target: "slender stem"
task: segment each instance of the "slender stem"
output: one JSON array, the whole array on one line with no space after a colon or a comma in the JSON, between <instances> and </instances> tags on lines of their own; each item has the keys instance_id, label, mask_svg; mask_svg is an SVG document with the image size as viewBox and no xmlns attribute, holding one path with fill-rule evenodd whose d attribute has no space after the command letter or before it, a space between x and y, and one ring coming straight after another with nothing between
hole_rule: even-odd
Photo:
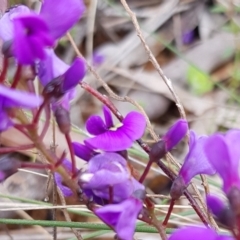
<instances>
[{"instance_id":1,"label":"slender stem","mask_svg":"<svg viewBox=\"0 0 240 240\"><path fill-rule=\"evenodd\" d=\"M141 182L142 184L145 179L152 165L153 162L150 158L149 160L146 167L145 167L144 171L141 176L139 180L140 184Z\"/></svg>"},{"instance_id":2,"label":"slender stem","mask_svg":"<svg viewBox=\"0 0 240 240\"><path fill-rule=\"evenodd\" d=\"M16 88L17 85L21 78L22 66L21 64L18 64L16 73L15 74L12 85L11 84L11 88L14 88L12 89Z\"/></svg>"},{"instance_id":3,"label":"slender stem","mask_svg":"<svg viewBox=\"0 0 240 240\"><path fill-rule=\"evenodd\" d=\"M29 79L28 81L27 79L27 87L29 92L35 94L36 96L36 93L35 88L33 83L33 79ZM32 115L35 116L36 116L37 112L36 108L34 108L30 111L32 111Z\"/></svg>"},{"instance_id":4,"label":"slender stem","mask_svg":"<svg viewBox=\"0 0 240 240\"><path fill-rule=\"evenodd\" d=\"M26 145L11 147L4 147L0 148L0 152L1 154L4 153L8 153L22 150L26 150L34 148L34 144L26 144Z\"/></svg>"},{"instance_id":5,"label":"slender stem","mask_svg":"<svg viewBox=\"0 0 240 240\"><path fill-rule=\"evenodd\" d=\"M186 196L190 203L193 208L203 223L208 227L209 227L209 223L208 219L200 208L196 201L192 196L187 189L185 190L184 190L183 194ZM166 167L164 163L160 160L157 163L157 164L168 177L173 181L176 177L176 176L171 170Z\"/></svg>"},{"instance_id":6,"label":"slender stem","mask_svg":"<svg viewBox=\"0 0 240 240\"><path fill-rule=\"evenodd\" d=\"M86 83L86 82L83 81L79 83L82 88L98 99L111 110L111 112L120 120L118 121L122 121L124 118L117 109L114 105L109 99L108 97L103 95L99 92Z\"/></svg>"},{"instance_id":7,"label":"slender stem","mask_svg":"<svg viewBox=\"0 0 240 240\"><path fill-rule=\"evenodd\" d=\"M37 124L38 122L42 111L47 104L48 102L48 100L44 99L44 100L37 112L33 120L33 124Z\"/></svg>"},{"instance_id":8,"label":"slender stem","mask_svg":"<svg viewBox=\"0 0 240 240\"><path fill-rule=\"evenodd\" d=\"M173 199L171 199L170 206L169 205L167 216L166 214L165 218L163 222L163 226L165 226L166 227L172 212L175 202L175 200Z\"/></svg>"},{"instance_id":9,"label":"slender stem","mask_svg":"<svg viewBox=\"0 0 240 240\"><path fill-rule=\"evenodd\" d=\"M50 169L50 170L52 169L52 165L50 164L42 164L27 162L22 162L21 164L21 168L27 168L42 169Z\"/></svg>"},{"instance_id":10,"label":"slender stem","mask_svg":"<svg viewBox=\"0 0 240 240\"><path fill-rule=\"evenodd\" d=\"M23 126L16 124L17 125L12 126L23 134L30 139L31 139L31 137L27 131L26 133L26 131L23 127Z\"/></svg>"},{"instance_id":11,"label":"slender stem","mask_svg":"<svg viewBox=\"0 0 240 240\"><path fill-rule=\"evenodd\" d=\"M44 125L42 131L40 135L40 138L42 141L45 136L49 127L50 123L51 113L50 109L50 105L48 103L45 107L45 118Z\"/></svg>"},{"instance_id":12,"label":"slender stem","mask_svg":"<svg viewBox=\"0 0 240 240\"><path fill-rule=\"evenodd\" d=\"M3 66L2 73L1 71L0 78L0 83L3 83L6 77L6 75L8 67L8 58L4 57Z\"/></svg>"},{"instance_id":13,"label":"slender stem","mask_svg":"<svg viewBox=\"0 0 240 240\"><path fill-rule=\"evenodd\" d=\"M76 163L74 150L72 144L71 138L69 133L66 133L65 136L68 146L70 153L72 165L72 178L75 178L76 176Z\"/></svg>"}]
</instances>

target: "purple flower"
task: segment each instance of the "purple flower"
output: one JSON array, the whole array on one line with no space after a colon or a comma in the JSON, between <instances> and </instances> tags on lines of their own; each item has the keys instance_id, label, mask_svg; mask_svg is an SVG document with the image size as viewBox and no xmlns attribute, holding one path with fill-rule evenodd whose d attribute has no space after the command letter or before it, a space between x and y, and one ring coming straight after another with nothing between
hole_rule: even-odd
<instances>
[{"instance_id":1,"label":"purple flower","mask_svg":"<svg viewBox=\"0 0 240 240\"><path fill-rule=\"evenodd\" d=\"M103 63L105 59L106 58L102 55L95 52L94 54L93 52L93 56L92 59L93 65L97 66Z\"/></svg>"},{"instance_id":2,"label":"purple flower","mask_svg":"<svg viewBox=\"0 0 240 240\"><path fill-rule=\"evenodd\" d=\"M12 8L6 13L0 21L0 37L5 41L9 41L13 40L13 44L12 48L15 56L21 64L33 64L37 58L41 60L45 58L45 46L53 46L55 40L63 36L77 21L83 13L85 6L81 0L70 0L66 2L65 0L45 0L42 6L40 13L38 15L26 7L24 6L17 6Z\"/></svg>"},{"instance_id":3,"label":"purple flower","mask_svg":"<svg viewBox=\"0 0 240 240\"><path fill-rule=\"evenodd\" d=\"M194 131L190 131L190 136L189 151L181 168L178 176L174 181L171 190L171 196L176 199L180 197L182 193L182 192L187 186L190 182L193 177L199 174L206 174L211 175L215 174L216 171L212 168L211 164L209 163L204 151L204 146L208 138L209 137L203 136L197 137Z\"/></svg>"},{"instance_id":4,"label":"purple flower","mask_svg":"<svg viewBox=\"0 0 240 240\"><path fill-rule=\"evenodd\" d=\"M29 93L20 91L13 89L8 88L2 85L0 85L0 131L4 131L5 130L9 127L13 125L13 124L8 115L8 111L9 111L13 108L17 107L21 108L32 109L37 107L42 103L43 99L39 96L34 95Z\"/></svg>"},{"instance_id":5,"label":"purple flower","mask_svg":"<svg viewBox=\"0 0 240 240\"><path fill-rule=\"evenodd\" d=\"M138 215L142 208L142 202L139 200L135 198L132 197L118 204L110 204L95 210L95 214L103 221L107 224L113 227L117 234L120 240L121 239L128 240L132 240L136 224L136 222Z\"/></svg>"},{"instance_id":6,"label":"purple flower","mask_svg":"<svg viewBox=\"0 0 240 240\"><path fill-rule=\"evenodd\" d=\"M190 136L189 151L181 168L179 172L179 174L183 179L186 185L190 182L193 177L199 174L206 174L211 175L215 174L216 171L213 169L206 156L204 153L204 145L208 138L207 136L203 136L197 137L197 135L193 132L195 131L190 131Z\"/></svg>"},{"instance_id":7,"label":"purple flower","mask_svg":"<svg viewBox=\"0 0 240 240\"><path fill-rule=\"evenodd\" d=\"M207 205L212 212L215 216L220 216L221 212L224 210L225 206L225 205L222 200L221 201L218 197L210 195L207 195L206 199Z\"/></svg>"},{"instance_id":8,"label":"purple flower","mask_svg":"<svg viewBox=\"0 0 240 240\"><path fill-rule=\"evenodd\" d=\"M0 37L4 42L12 40L14 37L14 31L13 20L15 17L19 17L23 15L30 14L31 12L31 10L27 7L23 5L18 5L20 6L15 6L11 8L4 14L0 20Z\"/></svg>"},{"instance_id":9,"label":"purple flower","mask_svg":"<svg viewBox=\"0 0 240 240\"><path fill-rule=\"evenodd\" d=\"M233 186L234 186L240 189L239 169L240 149L239 144L240 134L240 130L229 130L225 135L221 134L215 134L210 137L206 142L205 147L205 153L209 161L216 170L221 177L223 181L223 189L225 193L228 193Z\"/></svg>"},{"instance_id":10,"label":"purple flower","mask_svg":"<svg viewBox=\"0 0 240 240\"><path fill-rule=\"evenodd\" d=\"M69 66L62 61L57 57L52 49L46 50L47 57L42 61L40 61L38 68L38 73L40 81L45 88L49 87L52 90L47 94L51 95L52 100L53 104L53 109L60 105L65 109L69 110L70 106L69 105L70 100L74 97L74 92L75 92L73 88L82 80L85 75L85 70L86 72L84 60L80 58L75 59L71 66ZM47 88L46 91L50 91Z\"/></svg>"},{"instance_id":11,"label":"purple flower","mask_svg":"<svg viewBox=\"0 0 240 240\"><path fill-rule=\"evenodd\" d=\"M32 13L25 16L17 17L13 20L14 27L13 50L14 55L17 59L19 63L24 64L33 64L36 59L44 59L45 55L44 47L50 46L49 47L53 46L54 42L53 38L50 35L47 24L41 19L41 17L36 14Z\"/></svg>"},{"instance_id":12,"label":"purple flower","mask_svg":"<svg viewBox=\"0 0 240 240\"><path fill-rule=\"evenodd\" d=\"M172 125L168 131L162 138L162 139L165 143L166 150L169 151L176 145L177 145L186 134L188 130L188 125L187 121L183 119L180 119Z\"/></svg>"},{"instance_id":13,"label":"purple flower","mask_svg":"<svg viewBox=\"0 0 240 240\"><path fill-rule=\"evenodd\" d=\"M41 8L40 15L45 21L46 22L51 33L51 36L55 39L57 39L65 35L65 34L80 18L83 14L85 10L84 0L44 0L44 1Z\"/></svg>"},{"instance_id":14,"label":"purple flower","mask_svg":"<svg viewBox=\"0 0 240 240\"><path fill-rule=\"evenodd\" d=\"M98 153L94 151L94 150L87 146L83 144L77 142L73 142L72 144L74 151L75 155L80 158L86 161L88 161L94 156Z\"/></svg>"},{"instance_id":15,"label":"purple flower","mask_svg":"<svg viewBox=\"0 0 240 240\"><path fill-rule=\"evenodd\" d=\"M112 117L110 112L108 108L104 106L103 111L104 112L105 122L98 116L92 116L88 119L86 123L86 127L89 133L96 136L84 141L95 149L100 149L104 151L119 151L124 150L132 146L133 142L138 139L143 135L146 125L145 119L143 115L137 112L129 112L122 122L120 127L114 127Z\"/></svg>"},{"instance_id":16,"label":"purple flower","mask_svg":"<svg viewBox=\"0 0 240 240\"><path fill-rule=\"evenodd\" d=\"M233 240L234 238L230 236L222 235L217 234L214 230L210 228L192 227L185 227L187 228L183 228L176 231L170 236L169 240L203 240L201 239L208 240Z\"/></svg>"},{"instance_id":17,"label":"purple flower","mask_svg":"<svg viewBox=\"0 0 240 240\"><path fill-rule=\"evenodd\" d=\"M79 181L81 184L83 189L91 190L95 196L108 200L112 200L114 202L120 202L132 196L135 191L140 190L144 191L144 186L137 181L132 177L127 165L126 161L123 157L116 153L103 153L95 156L88 161L88 170L81 175ZM112 196L110 195L112 191Z\"/></svg>"},{"instance_id":18,"label":"purple flower","mask_svg":"<svg viewBox=\"0 0 240 240\"><path fill-rule=\"evenodd\" d=\"M185 32L184 32L182 36L182 40L183 44L187 44L185 45L192 43L194 40L194 36L195 38L194 34L194 30L189 30Z\"/></svg>"}]
</instances>

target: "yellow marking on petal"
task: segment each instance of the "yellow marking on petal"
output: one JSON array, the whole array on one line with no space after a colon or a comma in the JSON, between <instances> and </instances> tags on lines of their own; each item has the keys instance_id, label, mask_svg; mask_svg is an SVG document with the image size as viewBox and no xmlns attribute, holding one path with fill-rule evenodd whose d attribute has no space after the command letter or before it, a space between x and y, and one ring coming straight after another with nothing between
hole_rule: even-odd
<instances>
[{"instance_id":1,"label":"yellow marking on petal","mask_svg":"<svg viewBox=\"0 0 240 240\"><path fill-rule=\"evenodd\" d=\"M109 130L115 131L120 127L124 125L121 123L120 123L116 125L115 126L110 128Z\"/></svg>"}]
</instances>

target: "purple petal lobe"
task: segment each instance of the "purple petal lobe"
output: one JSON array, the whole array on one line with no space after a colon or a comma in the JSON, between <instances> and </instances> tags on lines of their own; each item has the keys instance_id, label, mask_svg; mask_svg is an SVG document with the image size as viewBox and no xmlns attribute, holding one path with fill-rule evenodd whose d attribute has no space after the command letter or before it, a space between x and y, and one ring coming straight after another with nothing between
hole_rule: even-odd
<instances>
[{"instance_id":1,"label":"purple petal lobe","mask_svg":"<svg viewBox=\"0 0 240 240\"><path fill-rule=\"evenodd\" d=\"M82 0L45 0L43 4L41 9L40 14L46 22L47 23L51 33L52 37L55 39L62 37L79 19L82 15L85 9L85 6Z\"/></svg>"},{"instance_id":2,"label":"purple petal lobe","mask_svg":"<svg viewBox=\"0 0 240 240\"><path fill-rule=\"evenodd\" d=\"M53 45L53 40L49 34L48 28L45 22L37 15L33 13L25 16L18 17L13 20L14 28L13 50L16 57L21 64L33 64L36 59L44 59L45 55L45 50L44 52L45 47Z\"/></svg>"},{"instance_id":3,"label":"purple petal lobe","mask_svg":"<svg viewBox=\"0 0 240 240\"><path fill-rule=\"evenodd\" d=\"M122 123L124 125L120 127L115 130L110 130L95 137L85 140L85 142L86 142L96 149L100 149L104 151L110 151L110 152L126 150L127 148L131 147L134 141L140 138L143 134L146 126L146 122L144 116L141 114L137 112L130 112L125 118Z\"/></svg>"},{"instance_id":4,"label":"purple petal lobe","mask_svg":"<svg viewBox=\"0 0 240 240\"><path fill-rule=\"evenodd\" d=\"M209 163L204 151L204 146L208 138L204 136L197 138L196 134L192 131L190 131L190 142L189 151L186 157L183 165L180 170L179 175L181 175L184 180L186 185L190 182L193 177L199 174L204 174L213 175L215 172L210 163Z\"/></svg>"},{"instance_id":5,"label":"purple petal lobe","mask_svg":"<svg viewBox=\"0 0 240 240\"><path fill-rule=\"evenodd\" d=\"M183 228L176 231L170 236L169 240L200 240L204 239L209 240L218 240L218 236L216 232L213 230L209 228L193 227L186 227L188 228ZM221 239L223 240L227 240L230 238L226 236L226 238Z\"/></svg>"},{"instance_id":6,"label":"purple petal lobe","mask_svg":"<svg viewBox=\"0 0 240 240\"><path fill-rule=\"evenodd\" d=\"M238 158L239 160L239 156L234 156L233 160L229 151L229 150L228 146L225 140L223 135L219 134L214 134L216 135L211 136L206 143L205 147L205 151L206 155L207 156L209 161L216 170L223 180L224 186L223 185L223 190L227 193L232 185L234 184L240 187L239 181L238 170L238 164L235 160ZM237 142L233 143L233 142L230 144L236 144Z\"/></svg>"},{"instance_id":7,"label":"purple petal lobe","mask_svg":"<svg viewBox=\"0 0 240 240\"><path fill-rule=\"evenodd\" d=\"M45 50L46 56L46 58L39 63L38 68L38 74L40 81L43 86L45 86L53 79L62 75L68 70L69 66L56 56L53 50L54 49L47 49Z\"/></svg>"},{"instance_id":8,"label":"purple petal lobe","mask_svg":"<svg viewBox=\"0 0 240 240\"><path fill-rule=\"evenodd\" d=\"M94 115L92 116L87 120L86 124L86 128L89 133L93 135L98 135L106 132L107 130L106 126L101 117Z\"/></svg>"},{"instance_id":9,"label":"purple petal lobe","mask_svg":"<svg viewBox=\"0 0 240 240\"><path fill-rule=\"evenodd\" d=\"M96 210L95 212L98 217L106 223L112 226L115 230L117 234L120 239L128 240L132 240L136 224L136 222L138 215L142 208L142 202L139 200L134 198L130 198L126 200L119 204L110 204Z\"/></svg>"},{"instance_id":10,"label":"purple petal lobe","mask_svg":"<svg viewBox=\"0 0 240 240\"><path fill-rule=\"evenodd\" d=\"M5 98L4 99L3 106L6 107L16 107L33 108L38 107L43 101L42 97L29 93L13 89L8 88L2 85L0 85L0 96Z\"/></svg>"},{"instance_id":11,"label":"purple petal lobe","mask_svg":"<svg viewBox=\"0 0 240 240\"><path fill-rule=\"evenodd\" d=\"M88 147L82 144L75 142L72 143L72 144L74 151L75 155L80 158L86 161L88 161L93 157L94 153L94 151Z\"/></svg>"},{"instance_id":12,"label":"purple petal lobe","mask_svg":"<svg viewBox=\"0 0 240 240\"><path fill-rule=\"evenodd\" d=\"M19 5L10 9L8 12L6 12L0 20L0 38L4 41L12 40L14 38L13 23L13 19L16 17L23 15L25 15L31 12L29 8L23 5Z\"/></svg>"},{"instance_id":13,"label":"purple petal lobe","mask_svg":"<svg viewBox=\"0 0 240 240\"><path fill-rule=\"evenodd\" d=\"M56 184L62 192L65 197L69 197L73 195L73 193L71 189L63 185L62 180L62 178L60 174L58 173L54 173L54 177Z\"/></svg>"},{"instance_id":14,"label":"purple petal lobe","mask_svg":"<svg viewBox=\"0 0 240 240\"><path fill-rule=\"evenodd\" d=\"M218 217L224 209L225 207L225 205L222 200L215 196L209 195L207 195L206 200L208 208L211 210L214 215Z\"/></svg>"},{"instance_id":15,"label":"purple petal lobe","mask_svg":"<svg viewBox=\"0 0 240 240\"><path fill-rule=\"evenodd\" d=\"M180 119L173 125L171 127L168 131L163 137L163 139L166 143L166 147L167 151L169 151L176 145L177 145L186 134L188 129L188 124L186 120L182 119Z\"/></svg>"},{"instance_id":16,"label":"purple petal lobe","mask_svg":"<svg viewBox=\"0 0 240 240\"><path fill-rule=\"evenodd\" d=\"M114 126L112 116L110 110L105 106L104 105L103 110L105 121L106 126L108 129Z\"/></svg>"},{"instance_id":17,"label":"purple petal lobe","mask_svg":"<svg viewBox=\"0 0 240 240\"><path fill-rule=\"evenodd\" d=\"M86 70L85 69L85 64L84 60L80 58L76 58L72 65L70 67L66 72L64 76L63 86L63 90L66 91L67 91L73 88L84 78Z\"/></svg>"}]
</instances>

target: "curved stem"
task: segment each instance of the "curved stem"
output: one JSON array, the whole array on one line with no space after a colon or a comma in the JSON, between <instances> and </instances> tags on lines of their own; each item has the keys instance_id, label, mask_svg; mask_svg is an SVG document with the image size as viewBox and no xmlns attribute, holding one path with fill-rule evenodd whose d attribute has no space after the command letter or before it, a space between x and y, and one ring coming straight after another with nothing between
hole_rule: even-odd
<instances>
[{"instance_id":1,"label":"curved stem","mask_svg":"<svg viewBox=\"0 0 240 240\"><path fill-rule=\"evenodd\" d=\"M42 111L48 102L45 98L44 100L37 112L33 120L33 124L37 124L38 122Z\"/></svg>"},{"instance_id":2,"label":"curved stem","mask_svg":"<svg viewBox=\"0 0 240 240\"><path fill-rule=\"evenodd\" d=\"M51 116L50 112L51 114L50 110L50 106L48 103L45 107L45 120L44 125L42 131L40 135L40 138L42 141L45 136L49 127L50 123L50 116L51 118L50 114Z\"/></svg>"},{"instance_id":3,"label":"curved stem","mask_svg":"<svg viewBox=\"0 0 240 240\"><path fill-rule=\"evenodd\" d=\"M71 158L72 166L72 178L75 178L76 176L76 166L75 155L74 150L72 144L71 138L69 133L66 133L65 136L69 149Z\"/></svg>"},{"instance_id":4,"label":"curved stem","mask_svg":"<svg viewBox=\"0 0 240 240\"><path fill-rule=\"evenodd\" d=\"M16 151L26 150L34 148L35 145L33 144L26 144L26 145L11 147L4 147L0 148L0 152L1 154L4 153L8 153Z\"/></svg>"},{"instance_id":5,"label":"curved stem","mask_svg":"<svg viewBox=\"0 0 240 240\"><path fill-rule=\"evenodd\" d=\"M4 56L3 66L2 71L0 75L0 83L3 83L6 77L6 75L8 67L8 58L5 58Z\"/></svg>"},{"instance_id":6,"label":"curved stem","mask_svg":"<svg viewBox=\"0 0 240 240\"><path fill-rule=\"evenodd\" d=\"M167 216L166 214L165 218L163 222L163 226L165 226L166 227L168 223L170 217L175 203L175 200L173 199L171 199L170 205L168 209Z\"/></svg>"},{"instance_id":7,"label":"curved stem","mask_svg":"<svg viewBox=\"0 0 240 240\"><path fill-rule=\"evenodd\" d=\"M15 74L12 85L11 84L11 88L16 88L17 85L21 78L22 66L23 65L18 64L16 73Z\"/></svg>"},{"instance_id":8,"label":"curved stem","mask_svg":"<svg viewBox=\"0 0 240 240\"><path fill-rule=\"evenodd\" d=\"M144 171L141 176L139 180L140 184L141 182L142 184L145 179L152 165L153 162L150 158L149 160L146 167L145 167Z\"/></svg>"}]
</instances>

